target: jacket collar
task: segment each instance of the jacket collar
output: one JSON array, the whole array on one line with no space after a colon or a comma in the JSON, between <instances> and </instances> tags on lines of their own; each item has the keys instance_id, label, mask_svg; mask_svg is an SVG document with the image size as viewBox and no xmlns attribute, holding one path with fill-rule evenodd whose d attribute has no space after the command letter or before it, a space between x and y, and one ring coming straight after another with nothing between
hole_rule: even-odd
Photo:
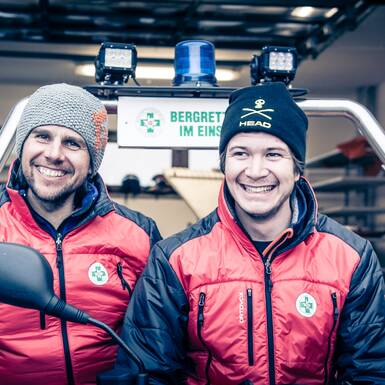
<instances>
[{"instance_id":1,"label":"jacket collar","mask_svg":"<svg viewBox=\"0 0 385 385\"><path fill-rule=\"evenodd\" d=\"M66 233L72 229L88 221L97 215L104 215L114 209L113 204L109 197L101 177L97 174L92 180L87 181L85 191L79 199L79 205L72 215L63 222L67 222L65 230ZM40 216L31 208L26 199L26 193L28 186L21 169L20 159L16 159L13 163L10 169L6 189L11 200L14 204L13 209L22 221L36 230L36 228L43 228L50 233L55 232L48 222Z\"/></svg>"},{"instance_id":2,"label":"jacket collar","mask_svg":"<svg viewBox=\"0 0 385 385\"><path fill-rule=\"evenodd\" d=\"M292 218L290 227L272 241L268 248L269 251L274 250L275 253L279 252L283 252L294 247L308 237L314 231L317 218L317 203L314 192L309 182L302 176L295 185L291 196ZM224 180L220 190L218 202L218 214L222 222L231 232L251 255L258 255L251 239L238 219L235 210L234 201Z\"/></svg>"}]
</instances>

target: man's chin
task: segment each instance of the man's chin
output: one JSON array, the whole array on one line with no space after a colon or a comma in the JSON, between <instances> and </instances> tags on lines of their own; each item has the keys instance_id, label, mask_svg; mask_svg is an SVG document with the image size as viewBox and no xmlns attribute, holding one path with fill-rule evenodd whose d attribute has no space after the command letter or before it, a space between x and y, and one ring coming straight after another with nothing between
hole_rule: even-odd
<instances>
[{"instance_id":1,"label":"man's chin","mask_svg":"<svg viewBox=\"0 0 385 385\"><path fill-rule=\"evenodd\" d=\"M258 221L263 221L272 218L276 213L276 211L274 210L270 210L268 211L254 211L248 212L248 215L254 219Z\"/></svg>"},{"instance_id":2,"label":"man's chin","mask_svg":"<svg viewBox=\"0 0 385 385\"><path fill-rule=\"evenodd\" d=\"M283 205L275 205L277 206L269 207L255 207L253 208L251 207L244 210L247 214L255 220L260 221L265 221L265 220L273 218L277 213L281 207Z\"/></svg>"},{"instance_id":3,"label":"man's chin","mask_svg":"<svg viewBox=\"0 0 385 385\"><path fill-rule=\"evenodd\" d=\"M71 191L51 191L51 192L32 189L35 198L46 204L61 204L66 201L73 192Z\"/></svg>"}]
</instances>

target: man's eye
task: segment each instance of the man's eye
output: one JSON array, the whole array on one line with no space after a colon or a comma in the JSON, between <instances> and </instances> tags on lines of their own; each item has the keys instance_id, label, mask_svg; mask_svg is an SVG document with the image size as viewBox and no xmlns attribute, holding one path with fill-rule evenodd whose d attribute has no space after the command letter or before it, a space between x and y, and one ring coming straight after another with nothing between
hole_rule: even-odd
<instances>
[{"instance_id":1,"label":"man's eye","mask_svg":"<svg viewBox=\"0 0 385 385\"><path fill-rule=\"evenodd\" d=\"M81 148L81 145L80 144L76 142L71 140L67 140L65 143L66 147L70 148L71 149L76 150Z\"/></svg>"},{"instance_id":2,"label":"man's eye","mask_svg":"<svg viewBox=\"0 0 385 385\"><path fill-rule=\"evenodd\" d=\"M267 157L272 158L281 158L282 156L282 154L274 152L270 152L266 154Z\"/></svg>"},{"instance_id":3,"label":"man's eye","mask_svg":"<svg viewBox=\"0 0 385 385\"><path fill-rule=\"evenodd\" d=\"M237 151L233 153L233 156L236 157L243 157L247 156L247 153L243 151Z\"/></svg>"},{"instance_id":4,"label":"man's eye","mask_svg":"<svg viewBox=\"0 0 385 385\"><path fill-rule=\"evenodd\" d=\"M49 136L45 134L36 134L35 137L37 140L44 142L42 141L47 141L49 140Z\"/></svg>"}]
</instances>

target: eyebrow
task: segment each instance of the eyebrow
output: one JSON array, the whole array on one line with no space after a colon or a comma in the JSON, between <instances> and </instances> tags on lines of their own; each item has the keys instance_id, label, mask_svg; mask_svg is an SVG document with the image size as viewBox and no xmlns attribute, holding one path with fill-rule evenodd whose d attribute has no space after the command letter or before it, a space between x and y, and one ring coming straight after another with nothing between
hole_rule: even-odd
<instances>
[{"instance_id":1,"label":"eyebrow","mask_svg":"<svg viewBox=\"0 0 385 385\"><path fill-rule=\"evenodd\" d=\"M81 136L79 137L72 136L71 134L67 134L62 137L62 139L63 141L68 140L70 140L78 143L82 145L86 146L86 142L85 141ZM51 131L47 129L37 127L39 128L34 129L32 133L35 134L43 134L52 135Z\"/></svg>"},{"instance_id":2,"label":"eyebrow","mask_svg":"<svg viewBox=\"0 0 385 385\"><path fill-rule=\"evenodd\" d=\"M270 151L277 151L277 150L279 151L288 152L288 149L281 147L269 147L265 150Z\"/></svg>"},{"instance_id":3,"label":"eyebrow","mask_svg":"<svg viewBox=\"0 0 385 385\"><path fill-rule=\"evenodd\" d=\"M39 133L45 133L49 134L49 131L48 130L43 128L38 127L36 128L31 132L32 134Z\"/></svg>"},{"instance_id":4,"label":"eyebrow","mask_svg":"<svg viewBox=\"0 0 385 385\"><path fill-rule=\"evenodd\" d=\"M62 140L71 140L80 144L82 144L86 145L86 144L85 140L81 137L75 137L71 135L68 134L63 136Z\"/></svg>"},{"instance_id":5,"label":"eyebrow","mask_svg":"<svg viewBox=\"0 0 385 385\"><path fill-rule=\"evenodd\" d=\"M278 146L274 147L269 147L263 150L268 151L277 151L288 152L288 149L281 147ZM247 146L235 145L230 147L229 146L229 151L232 151L237 149L244 150L250 149L251 148Z\"/></svg>"},{"instance_id":6,"label":"eyebrow","mask_svg":"<svg viewBox=\"0 0 385 385\"><path fill-rule=\"evenodd\" d=\"M229 147L229 151L236 149L240 149L244 150L248 148L249 147L244 146L237 145Z\"/></svg>"}]
</instances>

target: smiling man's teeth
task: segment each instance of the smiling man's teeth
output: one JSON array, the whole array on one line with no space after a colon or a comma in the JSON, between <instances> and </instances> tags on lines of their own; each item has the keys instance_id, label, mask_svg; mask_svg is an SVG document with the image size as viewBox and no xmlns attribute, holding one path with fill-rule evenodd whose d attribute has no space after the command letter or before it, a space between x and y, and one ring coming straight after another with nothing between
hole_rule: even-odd
<instances>
[{"instance_id":1,"label":"smiling man's teeth","mask_svg":"<svg viewBox=\"0 0 385 385\"><path fill-rule=\"evenodd\" d=\"M46 176L51 177L59 177L64 176L65 172L60 170L54 170L43 167L37 167L40 173Z\"/></svg>"},{"instance_id":2,"label":"smiling man's teeth","mask_svg":"<svg viewBox=\"0 0 385 385\"><path fill-rule=\"evenodd\" d=\"M274 187L275 186L263 186L255 187L244 185L244 190L245 188L246 192L255 193L267 192L271 191Z\"/></svg>"}]
</instances>

